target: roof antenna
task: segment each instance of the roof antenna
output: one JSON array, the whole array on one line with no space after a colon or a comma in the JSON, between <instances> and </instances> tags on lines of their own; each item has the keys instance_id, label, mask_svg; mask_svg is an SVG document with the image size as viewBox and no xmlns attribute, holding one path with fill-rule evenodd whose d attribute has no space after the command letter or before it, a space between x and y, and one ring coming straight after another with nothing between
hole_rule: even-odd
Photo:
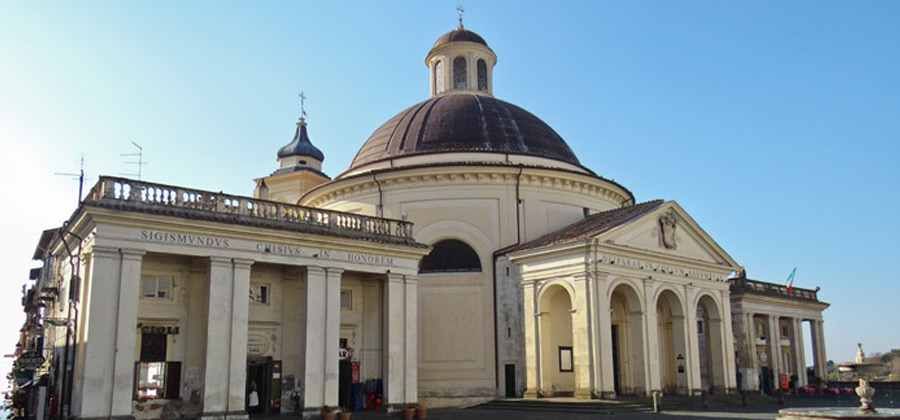
<instances>
[{"instance_id":1,"label":"roof antenna","mask_svg":"<svg viewBox=\"0 0 900 420\"><path fill-rule=\"evenodd\" d=\"M125 157L135 157L138 159L135 161L128 161L122 162L126 165L132 165L136 168L136 172L128 173L123 173L120 175L127 176L135 176L139 181L142 176L142 170L143 166L148 164L148 162L143 161L143 150L142 146L132 140L131 143L138 151L135 153L126 153L119 155Z\"/></svg>"},{"instance_id":2,"label":"roof antenna","mask_svg":"<svg viewBox=\"0 0 900 420\"><path fill-rule=\"evenodd\" d=\"M464 9L462 3L462 1L459 1L457 5L456 9L458 16L458 29L462 30L463 28L464 30L463 19Z\"/></svg>"},{"instance_id":3,"label":"roof antenna","mask_svg":"<svg viewBox=\"0 0 900 420\"><path fill-rule=\"evenodd\" d=\"M54 173L54 175L61 176L69 176L79 181L77 202L80 206L82 199L84 180L85 176L84 165L84 158L83 153L80 159L80 169L79 173Z\"/></svg>"}]
</instances>

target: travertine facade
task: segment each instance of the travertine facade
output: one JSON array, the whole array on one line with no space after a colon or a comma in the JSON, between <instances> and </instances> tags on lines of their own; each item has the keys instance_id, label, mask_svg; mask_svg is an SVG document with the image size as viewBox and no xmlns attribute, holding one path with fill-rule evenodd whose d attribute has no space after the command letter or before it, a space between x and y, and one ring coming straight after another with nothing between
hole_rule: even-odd
<instances>
[{"instance_id":1,"label":"travertine facade","mask_svg":"<svg viewBox=\"0 0 900 420\"><path fill-rule=\"evenodd\" d=\"M456 405L502 397L572 395L582 398L658 393L692 394L757 387L754 359L743 356L742 337L754 335L747 326L768 315L771 330L799 331L797 320L814 320L817 367L824 358L820 302L761 298L737 290L729 278L741 268L676 201L637 202L628 188L586 169L554 129L523 109L494 97L493 69L498 57L482 37L461 27L441 37L426 56L431 96L387 121L364 143L350 167L333 179L321 172L324 155L311 143L302 114L291 142L279 150L277 170L256 180L254 199L104 176L69 222L40 244L45 273L37 286L48 298L46 335L55 347L52 392L57 408L80 418L161 417L160 407L206 418L242 418L254 413L315 412L324 406L347 405L353 383L366 383L366 392L382 393L385 405L393 408L426 400L433 405ZM802 354L773 341L771 352L785 373L804 365ZM258 408L246 406L252 392L263 402ZM802 348L799 336L788 344Z\"/></svg>"}]
</instances>

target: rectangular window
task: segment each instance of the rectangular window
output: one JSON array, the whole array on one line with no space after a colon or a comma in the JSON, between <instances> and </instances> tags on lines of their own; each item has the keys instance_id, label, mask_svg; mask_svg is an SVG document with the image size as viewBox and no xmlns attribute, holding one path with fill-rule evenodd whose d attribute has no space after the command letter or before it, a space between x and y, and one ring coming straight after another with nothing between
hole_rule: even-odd
<instances>
[{"instance_id":1,"label":"rectangular window","mask_svg":"<svg viewBox=\"0 0 900 420\"><path fill-rule=\"evenodd\" d=\"M559 372L573 372L573 351L571 346L559 346L558 350L559 354Z\"/></svg>"},{"instance_id":2,"label":"rectangular window","mask_svg":"<svg viewBox=\"0 0 900 420\"><path fill-rule=\"evenodd\" d=\"M169 275L146 275L142 277L141 288L141 297L147 299L157 299L172 300L174 285L174 277Z\"/></svg>"},{"instance_id":3,"label":"rectangular window","mask_svg":"<svg viewBox=\"0 0 900 420\"><path fill-rule=\"evenodd\" d=\"M180 399L181 362L137 362L135 365L135 387L133 391L134 399L141 401L157 399Z\"/></svg>"},{"instance_id":4,"label":"rectangular window","mask_svg":"<svg viewBox=\"0 0 900 420\"><path fill-rule=\"evenodd\" d=\"M270 304L270 293L271 289L270 285L266 284L252 284L250 288L250 300L253 302L263 304Z\"/></svg>"},{"instance_id":5,"label":"rectangular window","mask_svg":"<svg viewBox=\"0 0 900 420\"><path fill-rule=\"evenodd\" d=\"M340 299L341 310L352 310L352 291L347 289L343 289L345 290L341 290Z\"/></svg>"}]
</instances>

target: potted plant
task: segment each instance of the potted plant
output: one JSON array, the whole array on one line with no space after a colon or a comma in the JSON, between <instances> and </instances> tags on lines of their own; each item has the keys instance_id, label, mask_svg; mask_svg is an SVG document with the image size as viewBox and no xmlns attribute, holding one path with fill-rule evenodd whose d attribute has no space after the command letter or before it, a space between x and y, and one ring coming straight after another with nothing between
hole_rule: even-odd
<instances>
[{"instance_id":1,"label":"potted plant","mask_svg":"<svg viewBox=\"0 0 900 420\"><path fill-rule=\"evenodd\" d=\"M337 411L327 406L323 406L321 409L321 417L325 420L336 420L337 412Z\"/></svg>"},{"instance_id":2,"label":"potted plant","mask_svg":"<svg viewBox=\"0 0 900 420\"><path fill-rule=\"evenodd\" d=\"M414 406L413 405L409 405L404 408L403 412L404 420L412 420L415 418L416 410Z\"/></svg>"},{"instance_id":3,"label":"potted plant","mask_svg":"<svg viewBox=\"0 0 900 420\"><path fill-rule=\"evenodd\" d=\"M351 420L352 413L353 412L348 409L342 408L341 409L339 416L340 420Z\"/></svg>"},{"instance_id":4,"label":"potted plant","mask_svg":"<svg viewBox=\"0 0 900 420\"><path fill-rule=\"evenodd\" d=\"M416 407L416 418L420 420L423 420L427 418L427 407L425 403L420 401Z\"/></svg>"}]
</instances>

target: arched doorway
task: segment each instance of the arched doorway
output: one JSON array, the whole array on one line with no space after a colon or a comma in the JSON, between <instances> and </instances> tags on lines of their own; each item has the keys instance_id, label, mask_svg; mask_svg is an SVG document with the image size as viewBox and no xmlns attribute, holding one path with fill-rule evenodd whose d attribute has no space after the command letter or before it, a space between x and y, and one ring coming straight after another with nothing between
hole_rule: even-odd
<instances>
[{"instance_id":1,"label":"arched doorway","mask_svg":"<svg viewBox=\"0 0 900 420\"><path fill-rule=\"evenodd\" d=\"M685 323L684 311L680 300L676 294L670 290L663 290L657 300L657 323L659 342L659 361L662 390L667 394L687 394L687 381Z\"/></svg>"},{"instance_id":2,"label":"arched doorway","mask_svg":"<svg viewBox=\"0 0 900 420\"><path fill-rule=\"evenodd\" d=\"M711 392L725 389L724 363L723 359L724 353L724 341L722 335L722 317L717 304L711 296L703 295L699 300L697 306L697 330L699 347L701 382L701 387L704 391Z\"/></svg>"},{"instance_id":3,"label":"arched doorway","mask_svg":"<svg viewBox=\"0 0 900 420\"><path fill-rule=\"evenodd\" d=\"M614 387L616 394L628 395L643 394L647 389L646 384L644 360L644 347L643 310L638 295L632 287L626 284L621 284L615 287L611 296L612 322L613 365Z\"/></svg>"},{"instance_id":4,"label":"arched doorway","mask_svg":"<svg viewBox=\"0 0 900 420\"><path fill-rule=\"evenodd\" d=\"M541 361L542 392L546 396L573 396L575 384L572 320L572 300L568 291L560 285L551 285L542 293L539 304L540 309Z\"/></svg>"}]
</instances>

